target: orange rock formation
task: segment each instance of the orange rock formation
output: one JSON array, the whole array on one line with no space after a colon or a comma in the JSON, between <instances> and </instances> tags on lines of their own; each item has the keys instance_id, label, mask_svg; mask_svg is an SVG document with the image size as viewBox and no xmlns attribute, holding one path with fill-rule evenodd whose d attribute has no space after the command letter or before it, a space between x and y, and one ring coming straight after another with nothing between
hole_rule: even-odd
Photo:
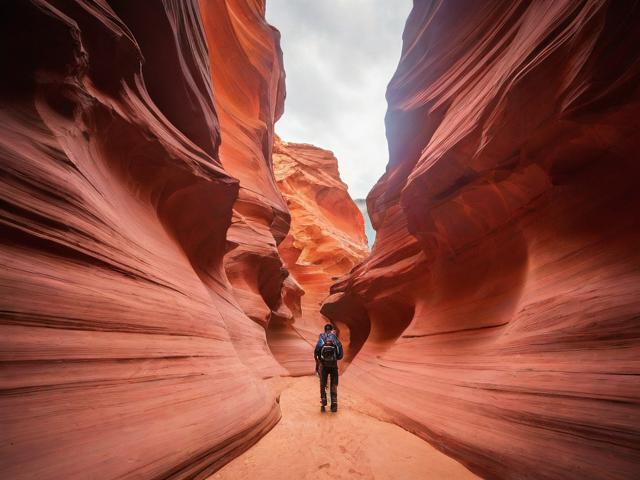
<instances>
[{"instance_id":1,"label":"orange rock formation","mask_svg":"<svg viewBox=\"0 0 640 480\"><path fill-rule=\"evenodd\" d=\"M323 228L321 237L309 236L297 209L291 238L282 244L306 293L287 272L277 247L288 234L290 217L271 167L274 123L284 108L284 74L278 32L264 21L264 1L86 1L33 1L8 4L4 44L16 45L3 74L0 149L2 153L1 210L2 247L0 251L2 296L0 399L0 470L6 478L204 478L251 444L275 424L281 412L261 378L300 371L312 358L312 345L300 339L294 351L277 356L287 368L272 357L290 333L317 326L319 305L334 274L343 274L364 255L362 221L339 178L335 158L321 150L302 146L314 154L286 160L299 171L283 173L280 186L301 187L306 207L317 210L316 224ZM288 183L307 175L317 186ZM285 188L288 203L294 204L294 192ZM316 252L303 242L320 241ZM306 252L296 265L295 248Z\"/></svg>"},{"instance_id":2,"label":"orange rock formation","mask_svg":"<svg viewBox=\"0 0 640 480\"><path fill-rule=\"evenodd\" d=\"M362 214L348 194L346 185L340 180L337 161L332 152L305 144L282 142L276 138L273 156L273 163L276 179L291 215L291 227L288 235L279 246L280 253L291 275L288 280L285 300L289 310L269 324L268 336L271 349L280 361L294 375L313 373L315 367L312 349L323 326L328 321L320 312L320 306L328 294L330 285L336 278L345 274L366 257L368 250ZM341 333L344 341L348 342L349 330L342 328Z\"/></svg>"},{"instance_id":3,"label":"orange rock formation","mask_svg":"<svg viewBox=\"0 0 640 480\"><path fill-rule=\"evenodd\" d=\"M261 378L310 372L312 344L325 314L343 328L351 385L381 402L400 423L488 478L635 478L640 471L640 391L638 387L640 284L638 163L640 96L640 9L632 2L569 1L505 2L416 2L407 24L401 62L388 90L389 166L367 200L377 239L367 261L362 216L347 194L330 151L274 140L274 123L283 109L284 79L278 32L265 22L262 0L64 0L34 0L4 4L4 45L11 47L0 82L1 228L0 415L0 470L6 478L204 478L263 435L280 418L277 403ZM331 278L343 275L329 298L318 312Z\"/></svg>"},{"instance_id":4,"label":"orange rock formation","mask_svg":"<svg viewBox=\"0 0 640 480\"><path fill-rule=\"evenodd\" d=\"M635 478L640 472L640 390L637 379L640 363L640 254L639 179L640 117L640 9L632 2L491 2L487 4L464 2L416 2L406 25L401 61L387 91L389 106L386 120L390 159L387 170L368 197L368 209L378 234L370 257L336 285L322 312L346 323L365 340L350 345L360 352L347 371L349 380L395 412L397 421L488 478Z\"/></svg>"},{"instance_id":5,"label":"orange rock formation","mask_svg":"<svg viewBox=\"0 0 640 480\"><path fill-rule=\"evenodd\" d=\"M282 113L285 92L281 50L279 46L279 33L264 21L264 1L229 0L223 1L200 0L200 5L209 51L215 108L219 118L222 141L219 154L224 169L240 181L239 195L234 204L231 225L228 232L224 267L238 303L253 322L246 322L244 318L226 323L238 353L244 362L265 377L287 373L272 357L266 342L265 329L273 312L280 309L282 302L282 289L286 274L276 246L286 236L289 225L289 215L274 178L271 163L271 151L273 143L273 125Z\"/></svg>"},{"instance_id":6,"label":"orange rock formation","mask_svg":"<svg viewBox=\"0 0 640 480\"><path fill-rule=\"evenodd\" d=\"M269 354L263 328L246 317L245 310L256 320L237 280L235 263L247 265L243 255L257 259L247 273L246 283L263 282L276 292L259 291L263 298L280 297L280 282L271 283L271 275L283 277L274 240L286 236L288 215L269 168L273 124L282 107L282 72L277 33L265 23L261 2L202 2L206 30L202 27L200 6L194 1L53 1L14 2L5 6L4 45L13 44L14 53L6 59L1 88L2 220L1 276L2 294L0 401L1 444L0 470L5 478L201 478L261 437L279 418L277 404L258 377L284 371ZM215 103L207 50L213 58ZM225 266L235 286L227 282Z\"/></svg>"}]
</instances>

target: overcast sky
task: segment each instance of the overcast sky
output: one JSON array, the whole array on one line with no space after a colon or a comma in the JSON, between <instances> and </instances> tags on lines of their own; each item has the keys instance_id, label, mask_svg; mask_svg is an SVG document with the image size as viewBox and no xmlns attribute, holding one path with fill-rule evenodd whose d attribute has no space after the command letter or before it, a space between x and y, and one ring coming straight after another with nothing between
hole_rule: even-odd
<instances>
[{"instance_id":1,"label":"overcast sky","mask_svg":"<svg viewBox=\"0 0 640 480\"><path fill-rule=\"evenodd\" d=\"M384 171L388 158L384 121L386 109L385 89L399 62L404 24L411 8L411 0L267 0L267 20L282 33L281 45L283 50L287 93L284 116L276 123L276 132L284 141L308 143L333 151L338 160L342 179L348 186L352 198L364 198Z\"/></svg>"}]
</instances>

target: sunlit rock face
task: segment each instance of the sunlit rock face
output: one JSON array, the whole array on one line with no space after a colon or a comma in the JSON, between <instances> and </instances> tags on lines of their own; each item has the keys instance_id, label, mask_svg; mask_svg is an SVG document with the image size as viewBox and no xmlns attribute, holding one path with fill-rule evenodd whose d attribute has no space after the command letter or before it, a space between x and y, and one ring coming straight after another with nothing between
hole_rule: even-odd
<instances>
[{"instance_id":1,"label":"sunlit rock face","mask_svg":"<svg viewBox=\"0 0 640 480\"><path fill-rule=\"evenodd\" d=\"M312 348L322 327L328 321L319 311L333 281L348 272L365 258L368 253L363 217L348 193L347 187L340 179L337 160L331 152L306 144L284 142L276 138L273 154L273 162L276 179L291 215L291 227L289 233L279 247L280 254L291 275L286 293L285 314L271 324L268 332L270 346L276 357L294 375L313 373L314 368ZM340 328L341 339L349 343L349 328ZM338 322L337 327L345 326L342 322Z\"/></svg>"},{"instance_id":2,"label":"sunlit rock face","mask_svg":"<svg viewBox=\"0 0 640 480\"><path fill-rule=\"evenodd\" d=\"M4 478L202 478L252 443L275 423L280 413L258 377L283 368L267 355L264 328L247 318L244 297L236 301L224 271L225 261L234 251L249 252L243 221L253 228L260 274L267 277L280 269L264 266L269 255L278 264L274 239L286 236L286 209L268 169L273 123L282 105L282 74L276 33L265 24L261 4L254 2L246 13L243 2L202 2L202 11L195 1L93 2L80 1L14 2L4 6L3 42L14 50L5 60L1 86L2 223L0 357L4 365L0 373L1 472ZM213 97L209 55L215 60L226 51ZM219 31L211 32L210 15L216 15ZM253 161L254 179L245 175ZM207 22L206 36L201 23L201 12Z\"/></svg>"},{"instance_id":3,"label":"sunlit rock face","mask_svg":"<svg viewBox=\"0 0 640 480\"><path fill-rule=\"evenodd\" d=\"M322 311L331 318L347 322L362 340L350 346L359 351L346 376L396 414L397 421L487 478L635 478L640 472L640 390L637 379L640 357L640 226L639 222L640 80L640 10L630 2L489 2L416 2L406 26L401 61L387 91L389 106L386 120L390 159L387 171L368 196L368 207L377 236L370 258L337 283Z\"/></svg>"},{"instance_id":4,"label":"sunlit rock face","mask_svg":"<svg viewBox=\"0 0 640 480\"><path fill-rule=\"evenodd\" d=\"M231 322L227 324L239 354L246 363L265 377L287 373L272 357L266 342L265 330L272 316L282 308L283 283L287 274L278 253L277 246L287 234L290 220L286 205L276 185L271 164L271 153L273 142L273 125L282 113L285 92L281 50L279 44L279 33L264 20L264 2L240 0L217 1L201 0L200 5L209 50L215 107L219 120L223 141L220 147L220 159L225 170L240 180L239 195L234 204L232 220L227 236L227 251L224 261L226 273L233 287L234 297L253 322Z\"/></svg>"}]
</instances>

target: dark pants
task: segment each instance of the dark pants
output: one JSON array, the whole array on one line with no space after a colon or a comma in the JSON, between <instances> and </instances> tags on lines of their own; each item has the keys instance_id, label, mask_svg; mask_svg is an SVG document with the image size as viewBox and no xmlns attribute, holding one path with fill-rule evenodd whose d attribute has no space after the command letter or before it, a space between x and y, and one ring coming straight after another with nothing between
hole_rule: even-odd
<instances>
[{"instance_id":1,"label":"dark pants","mask_svg":"<svg viewBox=\"0 0 640 480\"><path fill-rule=\"evenodd\" d=\"M338 375L338 367L332 367L320 366L320 391L321 401L322 405L326 405L327 401L326 390L328 377L330 377L330 389L331 405L337 405L337 397Z\"/></svg>"}]
</instances>

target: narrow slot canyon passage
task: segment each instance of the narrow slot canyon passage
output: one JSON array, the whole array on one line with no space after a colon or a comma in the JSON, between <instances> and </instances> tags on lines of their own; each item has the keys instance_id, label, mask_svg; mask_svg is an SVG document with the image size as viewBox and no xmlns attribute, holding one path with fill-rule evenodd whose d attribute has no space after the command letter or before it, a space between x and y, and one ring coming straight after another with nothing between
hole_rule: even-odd
<instances>
[{"instance_id":1,"label":"narrow slot canyon passage","mask_svg":"<svg viewBox=\"0 0 640 480\"><path fill-rule=\"evenodd\" d=\"M282 412L282 420L253 447L235 459L209 478L213 480L254 479L276 480L284 478L309 479L335 479L374 478L384 480L403 478L468 479L478 478L459 463L434 448L420 438L393 424L383 411L346 384L340 386L341 401L339 415L320 412L317 407L317 398L318 383L316 378L307 376L270 382L270 386L280 393L279 405Z\"/></svg>"},{"instance_id":2,"label":"narrow slot canyon passage","mask_svg":"<svg viewBox=\"0 0 640 480\"><path fill-rule=\"evenodd\" d=\"M640 1L364 0L18 0L2 3L2 43L8 49L0 82L0 470L8 480L105 479L457 479L624 480L640 478L640 191ZM326 408L322 411L319 372L330 372Z\"/></svg>"}]
</instances>

